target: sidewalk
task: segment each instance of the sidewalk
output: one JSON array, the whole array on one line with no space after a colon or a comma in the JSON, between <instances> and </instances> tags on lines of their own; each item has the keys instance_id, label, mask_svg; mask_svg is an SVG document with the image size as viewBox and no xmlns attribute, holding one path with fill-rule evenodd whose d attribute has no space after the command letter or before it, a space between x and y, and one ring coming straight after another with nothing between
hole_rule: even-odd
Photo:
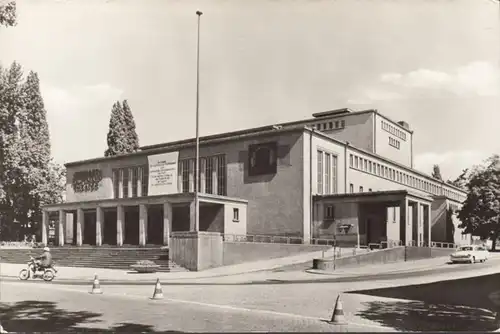
<instances>
[{"instance_id":1,"label":"sidewalk","mask_svg":"<svg viewBox=\"0 0 500 334\"><path fill-rule=\"evenodd\" d=\"M372 275L392 273L422 271L446 266L447 258L443 257L431 259L347 268L329 272L310 270L305 271L273 272L268 271L292 262L302 263L316 256L313 254L302 254L296 256L215 268L201 272L183 272L140 274L125 270L90 268L58 267L58 273L55 281L91 281L97 274L101 282L152 282L158 279L165 282L176 283L184 283L188 280L200 283L238 282L238 283L262 280L285 280L289 281L304 280L324 280L325 276L344 277L357 277L365 275ZM22 264L8 264L0 263L0 277L17 277L20 270L26 267Z\"/></svg>"}]
</instances>

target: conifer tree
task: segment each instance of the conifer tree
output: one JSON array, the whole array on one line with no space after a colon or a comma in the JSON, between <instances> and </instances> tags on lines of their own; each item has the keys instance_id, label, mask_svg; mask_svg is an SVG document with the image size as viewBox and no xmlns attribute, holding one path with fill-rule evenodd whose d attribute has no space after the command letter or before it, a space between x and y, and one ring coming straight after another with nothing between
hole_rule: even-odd
<instances>
[{"instance_id":1,"label":"conifer tree","mask_svg":"<svg viewBox=\"0 0 500 334\"><path fill-rule=\"evenodd\" d=\"M107 139L108 148L105 152L105 156L111 156L139 151L139 141L132 113L126 100L124 100L123 104L118 101L114 104L112 108Z\"/></svg>"}]
</instances>

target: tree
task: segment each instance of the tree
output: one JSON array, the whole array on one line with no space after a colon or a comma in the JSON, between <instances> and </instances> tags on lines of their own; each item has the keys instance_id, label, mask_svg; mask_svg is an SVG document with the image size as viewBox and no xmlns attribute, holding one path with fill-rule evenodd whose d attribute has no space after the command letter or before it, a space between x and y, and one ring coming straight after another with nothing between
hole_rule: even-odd
<instances>
[{"instance_id":1,"label":"tree","mask_svg":"<svg viewBox=\"0 0 500 334\"><path fill-rule=\"evenodd\" d=\"M139 140L136 131L135 124L131 110L126 100L124 100L123 104L118 101L114 104L112 108L107 139L108 148L105 152L105 156L113 156L121 154L131 153L139 150Z\"/></svg>"},{"instance_id":2,"label":"tree","mask_svg":"<svg viewBox=\"0 0 500 334\"><path fill-rule=\"evenodd\" d=\"M123 113L124 123L126 128L127 150L130 152L135 152L139 150L139 140L138 136L136 132L136 127L132 112L128 104L128 100L124 100L122 104L123 108Z\"/></svg>"},{"instance_id":3,"label":"tree","mask_svg":"<svg viewBox=\"0 0 500 334\"><path fill-rule=\"evenodd\" d=\"M0 123L0 133L2 140L0 151L2 157L0 175L0 181L3 190L0 199L2 219L1 225L2 237L19 238L26 233L32 233L38 231L38 224L41 220L41 206L48 204L61 201L64 188L64 169L53 162L51 157L50 136L46 116L46 112L40 90L39 80L36 73L30 72L25 81L22 81L22 68L14 62L7 74L3 74L0 83L0 90L7 94L1 94L4 99L0 105L4 107L0 111L0 117L7 121ZM13 224L16 220L20 224Z\"/></svg>"},{"instance_id":4,"label":"tree","mask_svg":"<svg viewBox=\"0 0 500 334\"><path fill-rule=\"evenodd\" d=\"M7 27L11 26L15 26L17 22L16 21L17 16L16 11L16 5L15 1L11 1L6 4L2 5L0 5L0 26L3 26L2 25Z\"/></svg>"},{"instance_id":5,"label":"tree","mask_svg":"<svg viewBox=\"0 0 500 334\"><path fill-rule=\"evenodd\" d=\"M447 183L462 189L466 189L469 176L469 169L464 169L460 175L454 180L448 180Z\"/></svg>"},{"instance_id":6,"label":"tree","mask_svg":"<svg viewBox=\"0 0 500 334\"><path fill-rule=\"evenodd\" d=\"M442 180L442 178L439 165L437 165L437 164L433 166L433 170L432 177L438 180Z\"/></svg>"},{"instance_id":7,"label":"tree","mask_svg":"<svg viewBox=\"0 0 500 334\"><path fill-rule=\"evenodd\" d=\"M500 235L500 155L494 155L486 160L484 166L477 166L471 172L467 185L468 195L459 213L458 217L461 221L460 228L465 228L464 233L471 233L479 236L484 239L488 238L492 240L492 250L495 250L496 241Z\"/></svg>"}]
</instances>

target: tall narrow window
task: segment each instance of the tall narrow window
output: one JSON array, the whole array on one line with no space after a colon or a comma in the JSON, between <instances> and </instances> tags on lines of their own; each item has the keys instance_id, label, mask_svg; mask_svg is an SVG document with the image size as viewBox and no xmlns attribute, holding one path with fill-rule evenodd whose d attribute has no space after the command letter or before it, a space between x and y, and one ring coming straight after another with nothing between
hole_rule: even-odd
<instances>
[{"instance_id":1,"label":"tall narrow window","mask_svg":"<svg viewBox=\"0 0 500 334\"><path fill-rule=\"evenodd\" d=\"M351 182L350 187L350 193L354 193L354 186Z\"/></svg>"},{"instance_id":2,"label":"tall narrow window","mask_svg":"<svg viewBox=\"0 0 500 334\"><path fill-rule=\"evenodd\" d=\"M218 164L217 183L218 189L217 194L220 195L225 196L227 195L226 180L226 167L225 155L222 155L218 156Z\"/></svg>"},{"instance_id":3,"label":"tall narrow window","mask_svg":"<svg viewBox=\"0 0 500 334\"><path fill-rule=\"evenodd\" d=\"M132 197L137 197L138 176L138 169L137 167L133 167L132 170Z\"/></svg>"},{"instance_id":4,"label":"tall narrow window","mask_svg":"<svg viewBox=\"0 0 500 334\"><path fill-rule=\"evenodd\" d=\"M213 194L213 160L212 158L208 158L206 159L205 172L205 192L209 194Z\"/></svg>"},{"instance_id":5,"label":"tall narrow window","mask_svg":"<svg viewBox=\"0 0 500 334\"><path fill-rule=\"evenodd\" d=\"M357 156L355 158L355 168L359 168L359 163L358 165L359 160Z\"/></svg>"},{"instance_id":6,"label":"tall narrow window","mask_svg":"<svg viewBox=\"0 0 500 334\"><path fill-rule=\"evenodd\" d=\"M353 162L354 159L352 154L350 154L350 167L353 167L354 165L354 160Z\"/></svg>"},{"instance_id":7,"label":"tall narrow window","mask_svg":"<svg viewBox=\"0 0 500 334\"><path fill-rule=\"evenodd\" d=\"M190 173L189 168L189 164L190 160L188 159L186 160L184 160L180 161L182 174L182 192L184 193L189 192L189 175Z\"/></svg>"},{"instance_id":8,"label":"tall narrow window","mask_svg":"<svg viewBox=\"0 0 500 334\"><path fill-rule=\"evenodd\" d=\"M148 194L149 178L149 174L148 165L144 165L142 168L142 178L141 183L142 189L141 196L147 196Z\"/></svg>"},{"instance_id":9,"label":"tall narrow window","mask_svg":"<svg viewBox=\"0 0 500 334\"><path fill-rule=\"evenodd\" d=\"M113 187L114 197L115 199L119 198L119 179L120 175L119 170L115 169L113 171Z\"/></svg>"},{"instance_id":10,"label":"tall narrow window","mask_svg":"<svg viewBox=\"0 0 500 334\"><path fill-rule=\"evenodd\" d=\"M364 189L363 190L363 186L360 186L359 188L359 192L362 193Z\"/></svg>"},{"instance_id":11,"label":"tall narrow window","mask_svg":"<svg viewBox=\"0 0 500 334\"><path fill-rule=\"evenodd\" d=\"M331 192L330 188L331 184L330 185L331 178L330 180L331 172L331 160L330 162L331 155L327 153L324 154L325 165L325 169L324 167L325 173L325 194L330 194Z\"/></svg>"},{"instance_id":12,"label":"tall narrow window","mask_svg":"<svg viewBox=\"0 0 500 334\"><path fill-rule=\"evenodd\" d=\"M323 152L321 151L317 151L317 193L319 194L323 194L323 174L324 176L323 167Z\"/></svg>"},{"instance_id":13,"label":"tall narrow window","mask_svg":"<svg viewBox=\"0 0 500 334\"><path fill-rule=\"evenodd\" d=\"M331 156L332 174L332 178L331 176L332 181L330 182L332 182L331 186L332 190L331 192L335 194L336 194L338 190L337 189L337 156L333 155Z\"/></svg>"},{"instance_id":14,"label":"tall narrow window","mask_svg":"<svg viewBox=\"0 0 500 334\"><path fill-rule=\"evenodd\" d=\"M128 191L129 189L128 184L129 176L129 172L128 168L124 168L126 169L122 169L121 171L123 175L122 180L123 178L123 198L128 198L129 196Z\"/></svg>"}]
</instances>

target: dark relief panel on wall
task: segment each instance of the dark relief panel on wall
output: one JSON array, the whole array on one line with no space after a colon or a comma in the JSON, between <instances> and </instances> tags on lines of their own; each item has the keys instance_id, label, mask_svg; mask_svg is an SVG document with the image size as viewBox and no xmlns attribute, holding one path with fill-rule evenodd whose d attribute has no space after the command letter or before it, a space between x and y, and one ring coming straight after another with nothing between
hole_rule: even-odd
<instances>
[{"instance_id":1,"label":"dark relief panel on wall","mask_svg":"<svg viewBox=\"0 0 500 334\"><path fill-rule=\"evenodd\" d=\"M73 190L77 193L89 192L93 192L99 190L99 184L102 180L102 174L101 170L97 169L91 169L93 170L81 171L75 172L73 176L72 185Z\"/></svg>"},{"instance_id":2,"label":"dark relief panel on wall","mask_svg":"<svg viewBox=\"0 0 500 334\"><path fill-rule=\"evenodd\" d=\"M249 167L248 172L249 176L253 176L275 174L277 170L278 147L277 142L268 142L266 143L261 143L257 144L249 145L248 154Z\"/></svg>"}]
</instances>

